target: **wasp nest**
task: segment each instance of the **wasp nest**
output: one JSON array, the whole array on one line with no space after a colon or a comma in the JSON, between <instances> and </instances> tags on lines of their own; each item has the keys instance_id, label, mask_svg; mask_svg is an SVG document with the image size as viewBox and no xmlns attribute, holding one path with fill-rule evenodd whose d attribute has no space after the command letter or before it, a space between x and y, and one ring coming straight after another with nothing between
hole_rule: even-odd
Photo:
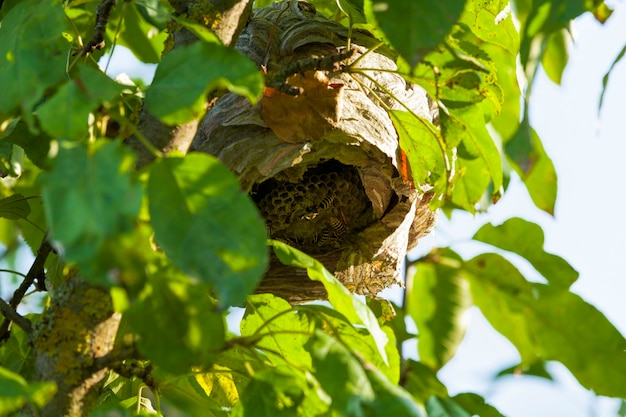
<instances>
[{"instance_id":1,"label":"wasp nest","mask_svg":"<svg viewBox=\"0 0 626 417\"><path fill-rule=\"evenodd\" d=\"M436 216L427 206L431 195L413 187L403 164L397 134L386 109L409 109L422 117L431 119L429 101L424 91L392 72L396 69L391 53L381 48L371 51L379 42L368 34L354 31L348 51L348 30L341 25L317 15L311 5L301 2L298 14L283 3L255 10L236 47L266 71L266 89L260 102L252 106L245 98L230 93L221 97L205 116L193 144L194 150L216 155L238 176L243 188L251 195L265 219L269 235L313 255L352 291L363 294L374 294L394 284L401 284L401 266L407 250L415 246L418 238L430 232ZM258 291L271 292L294 302L326 297L320 284L308 280L306 272L282 265L274 258ZM357 67L368 71L346 70L347 66L358 59Z\"/></svg>"}]
</instances>

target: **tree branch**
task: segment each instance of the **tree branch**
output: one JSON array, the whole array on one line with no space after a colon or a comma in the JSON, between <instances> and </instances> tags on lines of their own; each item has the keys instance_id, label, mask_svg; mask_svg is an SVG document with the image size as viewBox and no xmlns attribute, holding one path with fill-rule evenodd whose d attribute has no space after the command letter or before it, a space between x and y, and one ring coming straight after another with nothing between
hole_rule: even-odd
<instances>
[{"instance_id":1,"label":"tree branch","mask_svg":"<svg viewBox=\"0 0 626 417\"><path fill-rule=\"evenodd\" d=\"M84 54L87 55L94 51L103 49L105 45L104 37L106 32L106 27L111 12L116 3L116 0L102 0L98 6L96 12L96 22L93 35L90 41L79 50L74 55Z\"/></svg>"},{"instance_id":2,"label":"tree branch","mask_svg":"<svg viewBox=\"0 0 626 417\"><path fill-rule=\"evenodd\" d=\"M34 261L24 279L20 285L15 291L10 301L7 305L14 311L21 302L27 291L36 279L42 283L38 286L38 290L42 286L45 278L44 266L48 256L52 250L52 248L47 239L47 236L44 236L43 240L38 250ZM1 343L8 339L10 335L11 322L15 321L20 327L25 328L20 323L14 320L10 315L4 314L4 310L3 313L6 317L0 325L0 343Z\"/></svg>"},{"instance_id":3,"label":"tree branch","mask_svg":"<svg viewBox=\"0 0 626 417\"><path fill-rule=\"evenodd\" d=\"M28 334L32 333L32 325L30 321L24 317L17 313L17 311L7 303L4 299L0 298L0 312L9 320L15 323L24 330Z\"/></svg>"}]
</instances>

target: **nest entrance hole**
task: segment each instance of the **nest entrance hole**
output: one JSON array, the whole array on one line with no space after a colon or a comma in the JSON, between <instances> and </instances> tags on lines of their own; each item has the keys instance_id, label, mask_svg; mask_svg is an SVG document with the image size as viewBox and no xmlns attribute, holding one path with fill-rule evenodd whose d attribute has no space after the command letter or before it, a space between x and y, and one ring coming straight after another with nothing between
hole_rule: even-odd
<instances>
[{"instance_id":1,"label":"nest entrance hole","mask_svg":"<svg viewBox=\"0 0 626 417\"><path fill-rule=\"evenodd\" d=\"M314 254L326 252L343 247L358 233L377 220L371 203L366 194L357 169L331 159L308 169L299 181L294 182L272 178L253 187L252 197L265 219L269 234L271 238L283 241L306 252Z\"/></svg>"}]
</instances>

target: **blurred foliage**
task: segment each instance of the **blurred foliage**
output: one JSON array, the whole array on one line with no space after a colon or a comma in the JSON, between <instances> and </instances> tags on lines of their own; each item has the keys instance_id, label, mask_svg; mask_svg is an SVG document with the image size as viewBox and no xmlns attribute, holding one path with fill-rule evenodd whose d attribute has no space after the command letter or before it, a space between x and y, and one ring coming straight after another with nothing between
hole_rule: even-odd
<instances>
[{"instance_id":1,"label":"blurred foliage","mask_svg":"<svg viewBox=\"0 0 626 417\"><path fill-rule=\"evenodd\" d=\"M521 363L503 373L525 373L550 378L545 361L561 361L583 386L602 396L626 397L626 340L600 312L568 289L579 275L564 259L545 251L541 227L520 218L482 227L473 238L493 247L497 253L483 253L466 260L449 248L437 248L423 258L412 262L403 306L376 299L361 300L348 292L317 260L278 241L268 243L283 263L306 269L310 278L322 282L329 295L329 304L292 305L272 295L252 295L267 266L269 252L264 224L251 200L241 192L236 178L216 158L206 155L159 157L141 172L134 169L135 159L122 140L135 130L137 103L145 97L145 107L164 123L179 124L202 115L205 94L225 88L256 102L263 91L262 74L246 57L222 45L205 29L177 17L176 21L199 35L200 42L162 55L172 8L161 0L118 2L107 24L104 49L89 56L74 53L93 35L97 2L38 0L4 0L0 14L0 172L0 239L9 256L22 238L36 254L45 235L56 249L46 264L49 286L60 285L78 273L92 283L109 287L123 319L118 340L134 340L145 364L153 368L155 405L146 396L138 377L112 372L93 416L167 415L166 409L188 416L469 416L496 417L502 415L473 392L450 396L436 373L453 357L464 336L468 307L477 306L495 329L510 340L520 353ZM418 188L434 189L433 208L484 210L504 193L513 170L521 177L536 207L552 215L557 195L557 174L528 116L534 78L540 65L552 81L558 84L567 65L571 20L588 11L603 23L612 11L599 0L476 1L394 0L314 0L318 13L347 25L368 30L397 53L398 73L427 91L439 109L437 125L406 111L389 111ZM31 381L35 359L26 333L16 329L0 347L0 415L7 415L28 405L39 409L55 395L55 384ZM108 78L96 65L97 58L123 44L143 63L158 63L154 83L146 87ZM225 324L229 306L245 307L238 335L229 333ZM513 253L546 281L532 283L509 259ZM404 352L402 343L418 337L417 352ZM417 325L417 336L406 328L411 320ZM257 1L259 8L273 2Z\"/></svg>"}]
</instances>

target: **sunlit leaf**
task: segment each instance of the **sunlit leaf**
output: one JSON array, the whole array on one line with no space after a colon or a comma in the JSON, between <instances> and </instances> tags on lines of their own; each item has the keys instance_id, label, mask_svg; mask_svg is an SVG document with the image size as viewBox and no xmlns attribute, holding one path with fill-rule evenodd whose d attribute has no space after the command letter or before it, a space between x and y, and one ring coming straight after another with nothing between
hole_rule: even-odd
<instances>
[{"instance_id":1,"label":"sunlit leaf","mask_svg":"<svg viewBox=\"0 0 626 417\"><path fill-rule=\"evenodd\" d=\"M502 257L494 254L481 254L466 263L473 299L491 324L514 344L520 353L523 363L532 364L538 359L559 361L565 365L584 387L594 390L597 394L618 397L626 396L626 340L606 317L594 307L587 303L578 296L564 289L541 284L532 284L526 281L517 269ZM586 334L594 337L580 337Z\"/></svg>"},{"instance_id":2,"label":"sunlit leaf","mask_svg":"<svg viewBox=\"0 0 626 417\"><path fill-rule=\"evenodd\" d=\"M146 16L139 12L149 13L155 7L159 7L159 2L155 2L148 8L132 2L126 4L123 22L124 28L120 33L118 39L119 44L128 47L139 60L145 63L157 63L160 61L164 43L168 35L164 30L160 32L143 18Z\"/></svg>"},{"instance_id":3,"label":"sunlit leaf","mask_svg":"<svg viewBox=\"0 0 626 417\"><path fill-rule=\"evenodd\" d=\"M355 324L363 324L373 338L375 342L379 352L385 363L388 363L385 346L387 345L388 339L386 335L382 330L375 316L369 308L353 294L352 294L320 263L306 254L279 241L270 241L277 256L283 264L307 269L307 273L312 280L321 282L324 286L328 294L328 299L335 309L346 317L351 322Z\"/></svg>"},{"instance_id":4,"label":"sunlit leaf","mask_svg":"<svg viewBox=\"0 0 626 417\"><path fill-rule=\"evenodd\" d=\"M468 323L467 310L471 304L471 297L469 293L468 285L460 270L440 263L429 263L421 262L417 264L416 272L409 281L406 297L406 309L417 325L419 335L418 350L420 361L434 369L440 369L455 353L464 335ZM457 254L451 253L443 253L439 256L453 257L459 259Z\"/></svg>"},{"instance_id":5,"label":"sunlit leaf","mask_svg":"<svg viewBox=\"0 0 626 417\"><path fill-rule=\"evenodd\" d=\"M602 82L602 93L601 91L598 107L598 114L601 110L603 105L604 99L606 93L610 75L614 69L616 67L626 54L626 45L625 45L614 60L609 69L604 76Z\"/></svg>"},{"instance_id":6,"label":"sunlit leaf","mask_svg":"<svg viewBox=\"0 0 626 417\"><path fill-rule=\"evenodd\" d=\"M175 49L168 53L157 68L152 85L146 92L145 104L148 111L164 122L170 124L182 123L202 115L205 111L204 100L207 93L218 88L225 88L235 93L243 95L253 102L259 98L263 87L263 77L254 63L236 50L219 45L202 42L197 42L192 45Z\"/></svg>"},{"instance_id":7,"label":"sunlit leaf","mask_svg":"<svg viewBox=\"0 0 626 417\"><path fill-rule=\"evenodd\" d=\"M563 72L567 64L569 56L569 52L568 49L570 41L570 34L568 30L564 28L550 34L547 39L544 52L542 58L542 65L548 77L555 83L560 85Z\"/></svg>"},{"instance_id":8,"label":"sunlit leaf","mask_svg":"<svg viewBox=\"0 0 626 417\"><path fill-rule=\"evenodd\" d=\"M293 366L297 365L307 369L311 369L311 360L310 355L303 347L309 337L310 326L306 316L298 314L297 310L292 309L291 305L284 300L269 294L261 294L248 297L246 304L246 313L240 324L242 337L250 336L254 338L259 338L255 345L259 349L265 349L269 358L276 363Z\"/></svg>"},{"instance_id":9,"label":"sunlit leaf","mask_svg":"<svg viewBox=\"0 0 626 417\"><path fill-rule=\"evenodd\" d=\"M515 171L519 174L527 189L534 204L540 209L550 214L554 214L557 192L557 176L554 165L545 151L540 139L536 132L529 124L527 120L524 120L516 133L506 146L506 153Z\"/></svg>"},{"instance_id":10,"label":"sunlit leaf","mask_svg":"<svg viewBox=\"0 0 626 417\"><path fill-rule=\"evenodd\" d=\"M371 401L364 404L365 412L367 416L393 416L422 417L425 415L415 401L407 391L397 385L392 383L377 369L366 364L364 368L375 394L375 398Z\"/></svg>"},{"instance_id":11,"label":"sunlit leaf","mask_svg":"<svg viewBox=\"0 0 626 417\"><path fill-rule=\"evenodd\" d=\"M307 379L306 375L292 367L282 366L265 370L255 374L241 398L241 402L234 411L234 416L245 417L275 417L308 416L323 415L328 409L328 398L320 398L320 392Z\"/></svg>"},{"instance_id":12,"label":"sunlit leaf","mask_svg":"<svg viewBox=\"0 0 626 417\"><path fill-rule=\"evenodd\" d=\"M156 240L173 264L195 279L210 284L217 293L221 307L239 304L253 291L264 273L267 263L267 254L265 226L256 208L248 196L241 192L237 178L216 158L207 154L193 153L183 158L175 157L159 160L151 166L148 186L149 208Z\"/></svg>"},{"instance_id":13,"label":"sunlit leaf","mask_svg":"<svg viewBox=\"0 0 626 417\"><path fill-rule=\"evenodd\" d=\"M488 223L481 227L472 238L474 239L520 255L530 262L536 270L542 274L552 285L566 289L578 279L578 273L563 258L547 252L543 249L544 241L544 233L540 226L520 218L512 218L497 226Z\"/></svg>"}]
</instances>

